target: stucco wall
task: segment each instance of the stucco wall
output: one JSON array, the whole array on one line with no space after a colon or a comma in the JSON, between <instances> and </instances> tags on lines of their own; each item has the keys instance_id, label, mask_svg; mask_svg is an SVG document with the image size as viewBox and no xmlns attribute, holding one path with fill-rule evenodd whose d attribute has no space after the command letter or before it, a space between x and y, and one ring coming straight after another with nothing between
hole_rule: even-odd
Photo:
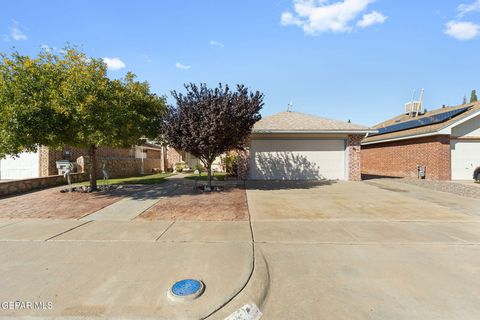
<instances>
[{"instance_id":1,"label":"stucco wall","mask_svg":"<svg viewBox=\"0 0 480 320\"><path fill-rule=\"evenodd\" d=\"M452 127L452 132L451 136L454 137L476 137L480 138L480 115L479 115L453 128Z\"/></svg>"},{"instance_id":2,"label":"stucco wall","mask_svg":"<svg viewBox=\"0 0 480 320\"><path fill-rule=\"evenodd\" d=\"M4 196L19 193L26 192L32 190L50 187L62 185L67 185L67 180L63 176L59 175L44 177L27 179L10 181L4 182L0 182L0 196ZM82 173L76 173L71 175L71 179L72 183L77 182L86 181L88 178L88 174Z\"/></svg>"}]
</instances>

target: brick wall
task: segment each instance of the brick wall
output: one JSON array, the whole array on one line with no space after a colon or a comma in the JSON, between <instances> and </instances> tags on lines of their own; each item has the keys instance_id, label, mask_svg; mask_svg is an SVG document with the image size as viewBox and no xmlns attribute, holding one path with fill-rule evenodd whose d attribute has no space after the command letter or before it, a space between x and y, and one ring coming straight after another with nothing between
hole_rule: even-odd
<instances>
[{"instance_id":1,"label":"brick wall","mask_svg":"<svg viewBox=\"0 0 480 320\"><path fill-rule=\"evenodd\" d=\"M180 152L173 148L169 147L167 147L167 169L172 169L175 164L182 161L182 157Z\"/></svg>"},{"instance_id":2,"label":"brick wall","mask_svg":"<svg viewBox=\"0 0 480 320\"><path fill-rule=\"evenodd\" d=\"M57 175L56 161L68 158L74 162L80 157L88 155L88 151L84 149L67 146L59 150L57 150L43 146L40 146L40 176L44 177L52 175ZM131 148L122 148L100 147L97 150L97 158L100 159L125 158L133 158L133 153Z\"/></svg>"},{"instance_id":3,"label":"brick wall","mask_svg":"<svg viewBox=\"0 0 480 320\"><path fill-rule=\"evenodd\" d=\"M347 141L348 152L349 160L348 158L349 169L348 167L349 173L349 181L361 181L361 165L362 161L361 148L361 142L365 135L349 135Z\"/></svg>"},{"instance_id":4,"label":"brick wall","mask_svg":"<svg viewBox=\"0 0 480 320\"><path fill-rule=\"evenodd\" d=\"M156 159L160 159L161 157L161 151L159 150L147 149L146 152L146 156L147 158Z\"/></svg>"},{"instance_id":5,"label":"brick wall","mask_svg":"<svg viewBox=\"0 0 480 320\"><path fill-rule=\"evenodd\" d=\"M110 178L115 178L133 176L137 176L141 174L142 161L141 159L127 158L111 158L106 160L102 159L97 159L97 175L98 179L102 179L103 175L102 169L104 160L106 164L106 170L108 173ZM161 171L161 159L147 159L143 159L144 173L146 174ZM77 163L78 171L88 173L90 164L88 155L77 158Z\"/></svg>"},{"instance_id":6,"label":"brick wall","mask_svg":"<svg viewBox=\"0 0 480 320\"><path fill-rule=\"evenodd\" d=\"M375 144L362 146L362 174L371 175L417 178L417 165L426 166L426 179L437 180L451 180L450 136L446 135L438 135L434 136Z\"/></svg>"}]
</instances>

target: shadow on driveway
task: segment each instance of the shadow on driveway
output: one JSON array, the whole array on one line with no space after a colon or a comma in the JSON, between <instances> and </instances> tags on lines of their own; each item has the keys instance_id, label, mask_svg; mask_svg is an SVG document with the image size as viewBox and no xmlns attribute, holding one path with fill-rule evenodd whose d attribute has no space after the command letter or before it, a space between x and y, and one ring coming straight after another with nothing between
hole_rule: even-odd
<instances>
[{"instance_id":1,"label":"shadow on driveway","mask_svg":"<svg viewBox=\"0 0 480 320\"><path fill-rule=\"evenodd\" d=\"M328 186L338 183L334 180L301 180L293 181L271 180L266 181L260 180L252 180L246 182L246 186L247 190L263 190L267 191L274 190L302 189L308 189L320 187L324 186Z\"/></svg>"}]
</instances>

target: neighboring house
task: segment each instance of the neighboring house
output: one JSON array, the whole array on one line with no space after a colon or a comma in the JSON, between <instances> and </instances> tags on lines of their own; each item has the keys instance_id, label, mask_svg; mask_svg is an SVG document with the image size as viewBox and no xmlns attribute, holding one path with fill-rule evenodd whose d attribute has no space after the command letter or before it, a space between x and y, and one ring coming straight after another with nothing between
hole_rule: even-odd
<instances>
[{"instance_id":1,"label":"neighboring house","mask_svg":"<svg viewBox=\"0 0 480 320\"><path fill-rule=\"evenodd\" d=\"M367 133L376 132L368 127L296 112L286 111L264 118L255 124L251 137L249 152L249 161L248 178L259 180L320 180L324 179L341 180L361 180L361 164L360 143Z\"/></svg>"},{"instance_id":2,"label":"neighboring house","mask_svg":"<svg viewBox=\"0 0 480 320\"><path fill-rule=\"evenodd\" d=\"M57 160L68 160L79 163L79 170L86 170L85 159L88 154L86 150L67 146L60 150L51 149L45 146L40 146L37 152L31 153L25 152L14 158L7 156L7 158L0 160L0 179L12 180L34 178L50 176L59 174L56 164ZM123 176L143 173L149 173L155 170L163 171L164 167L162 147L151 143L147 143L142 146L133 146L130 148L119 148L99 147L97 150L98 168L101 173L101 165L104 161L111 176Z\"/></svg>"},{"instance_id":3,"label":"neighboring house","mask_svg":"<svg viewBox=\"0 0 480 320\"><path fill-rule=\"evenodd\" d=\"M379 130L379 134L369 134L362 142L362 173L368 175L403 177L418 177L418 168L426 168L425 178L435 180L457 180L472 179L475 167L480 166L480 103L471 103L452 107L446 107L430 111L415 117L404 114L379 124L374 127Z\"/></svg>"}]
</instances>

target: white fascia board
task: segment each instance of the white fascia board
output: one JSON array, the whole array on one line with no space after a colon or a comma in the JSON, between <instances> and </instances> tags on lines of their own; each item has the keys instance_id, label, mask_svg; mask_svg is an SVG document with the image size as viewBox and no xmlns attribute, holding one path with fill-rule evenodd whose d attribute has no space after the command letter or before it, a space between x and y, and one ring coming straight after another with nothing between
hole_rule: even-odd
<instances>
[{"instance_id":1,"label":"white fascia board","mask_svg":"<svg viewBox=\"0 0 480 320\"><path fill-rule=\"evenodd\" d=\"M366 145L382 143L396 141L412 139L423 137L438 135L441 134L437 131L429 133L415 135L411 135L394 138L376 141L368 142L361 143L361 145Z\"/></svg>"},{"instance_id":2,"label":"white fascia board","mask_svg":"<svg viewBox=\"0 0 480 320\"><path fill-rule=\"evenodd\" d=\"M340 134L338 133L345 134L358 134L377 133L377 130L373 129L360 129L356 130L253 130L252 133L257 134L313 134Z\"/></svg>"},{"instance_id":3,"label":"white fascia board","mask_svg":"<svg viewBox=\"0 0 480 320\"><path fill-rule=\"evenodd\" d=\"M453 128L475 117L479 115L480 115L480 110L476 112L464 118L463 118L458 121L451 124L445 127L438 130L438 134L445 134L450 135Z\"/></svg>"}]
</instances>

